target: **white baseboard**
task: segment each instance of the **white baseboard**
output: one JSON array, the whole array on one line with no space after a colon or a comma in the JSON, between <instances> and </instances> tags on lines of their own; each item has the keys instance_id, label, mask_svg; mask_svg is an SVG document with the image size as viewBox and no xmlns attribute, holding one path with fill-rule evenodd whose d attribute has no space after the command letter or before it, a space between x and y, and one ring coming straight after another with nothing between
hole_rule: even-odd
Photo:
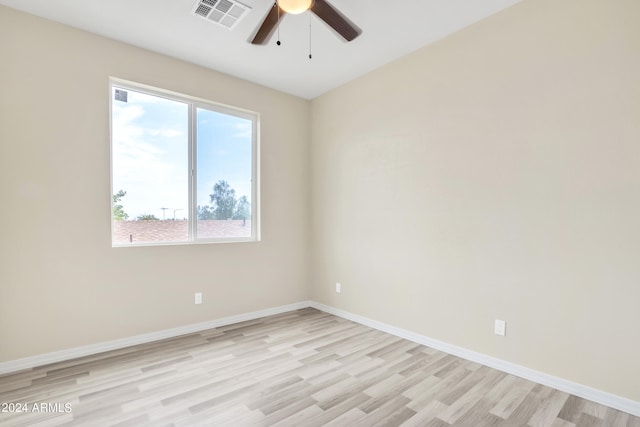
<instances>
[{"instance_id":1,"label":"white baseboard","mask_svg":"<svg viewBox=\"0 0 640 427\"><path fill-rule=\"evenodd\" d=\"M342 310L313 301L310 302L311 307L402 338L493 368L570 394L640 417L640 402L635 401L551 375L483 354L431 338Z\"/></svg>"},{"instance_id":2,"label":"white baseboard","mask_svg":"<svg viewBox=\"0 0 640 427\"><path fill-rule=\"evenodd\" d=\"M34 356L0 363L0 374L6 374L75 358L123 348L187 334L300 309L311 307L420 344L544 385L611 407L636 416L640 416L640 402L635 401L512 363L428 337L381 322L313 301L303 301L296 303L252 312L150 333Z\"/></svg>"},{"instance_id":3,"label":"white baseboard","mask_svg":"<svg viewBox=\"0 0 640 427\"><path fill-rule=\"evenodd\" d=\"M252 312L184 326L115 340L68 349L0 363L0 375L10 373L85 356L96 354L103 352L175 337L186 334L198 332L205 330L282 313L309 307L309 300L296 303Z\"/></svg>"}]
</instances>

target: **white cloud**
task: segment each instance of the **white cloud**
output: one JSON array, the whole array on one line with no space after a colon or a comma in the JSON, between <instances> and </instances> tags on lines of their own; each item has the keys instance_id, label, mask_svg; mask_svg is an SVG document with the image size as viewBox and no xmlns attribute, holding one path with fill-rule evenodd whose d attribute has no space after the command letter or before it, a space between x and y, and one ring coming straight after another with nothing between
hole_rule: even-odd
<instances>
[{"instance_id":1,"label":"white cloud","mask_svg":"<svg viewBox=\"0 0 640 427\"><path fill-rule=\"evenodd\" d=\"M185 141L182 151L177 144L168 144L168 139L184 136L185 132L178 129L160 129L155 122L152 128L142 126L137 122L145 116L145 108L137 104L114 105L113 107L113 191L125 190L128 194L120 201L131 219L143 213L153 214L162 219L163 212L160 208L170 208L169 217L173 216L172 209L184 209L178 215L184 216L187 206L188 183L187 164L187 146Z\"/></svg>"},{"instance_id":2,"label":"white cloud","mask_svg":"<svg viewBox=\"0 0 640 427\"><path fill-rule=\"evenodd\" d=\"M151 129L153 130L148 130L148 133L153 136L160 136L168 138L173 138L178 137L184 135L184 132L174 129Z\"/></svg>"},{"instance_id":3,"label":"white cloud","mask_svg":"<svg viewBox=\"0 0 640 427\"><path fill-rule=\"evenodd\" d=\"M251 121L245 121L232 124L235 131L232 136L236 138L250 138L252 135L252 125Z\"/></svg>"}]
</instances>

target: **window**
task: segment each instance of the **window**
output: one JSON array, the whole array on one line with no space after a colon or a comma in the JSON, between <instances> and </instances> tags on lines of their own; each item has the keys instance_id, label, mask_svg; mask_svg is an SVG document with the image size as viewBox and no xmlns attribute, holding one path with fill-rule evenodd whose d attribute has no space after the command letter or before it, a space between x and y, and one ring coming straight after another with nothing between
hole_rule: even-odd
<instances>
[{"instance_id":1,"label":"window","mask_svg":"<svg viewBox=\"0 0 640 427\"><path fill-rule=\"evenodd\" d=\"M235 109L211 102L113 79L111 83L111 137L112 245L120 246L188 243L254 241L258 240L258 197L257 186L258 114Z\"/></svg>"}]
</instances>

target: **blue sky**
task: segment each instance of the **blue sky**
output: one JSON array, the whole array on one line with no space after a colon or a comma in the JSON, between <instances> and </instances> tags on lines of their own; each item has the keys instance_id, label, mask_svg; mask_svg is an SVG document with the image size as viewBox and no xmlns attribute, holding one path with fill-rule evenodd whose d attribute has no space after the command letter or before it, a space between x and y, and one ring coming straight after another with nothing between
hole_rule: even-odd
<instances>
[{"instance_id":1,"label":"blue sky","mask_svg":"<svg viewBox=\"0 0 640 427\"><path fill-rule=\"evenodd\" d=\"M128 97L127 102L113 100L112 107L112 191L126 190L127 194L120 202L131 220L142 214L152 214L159 218L187 218L188 211L188 104L130 90L126 90ZM225 179L236 191L237 198L245 195L251 200L251 120L197 108L197 205L208 204L215 182Z\"/></svg>"}]
</instances>

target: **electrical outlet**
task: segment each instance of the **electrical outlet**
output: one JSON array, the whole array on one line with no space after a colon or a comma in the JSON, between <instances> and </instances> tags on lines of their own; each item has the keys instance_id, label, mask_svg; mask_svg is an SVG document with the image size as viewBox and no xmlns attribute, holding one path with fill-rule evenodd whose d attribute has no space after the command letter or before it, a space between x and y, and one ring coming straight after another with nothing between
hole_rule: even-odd
<instances>
[{"instance_id":1,"label":"electrical outlet","mask_svg":"<svg viewBox=\"0 0 640 427\"><path fill-rule=\"evenodd\" d=\"M203 300L202 297L202 293L200 292L196 292L195 295L195 304L202 304Z\"/></svg>"},{"instance_id":2,"label":"electrical outlet","mask_svg":"<svg viewBox=\"0 0 640 427\"><path fill-rule=\"evenodd\" d=\"M503 320L495 319L494 333L497 335L501 336L505 336L506 334L506 322Z\"/></svg>"},{"instance_id":3,"label":"electrical outlet","mask_svg":"<svg viewBox=\"0 0 640 427\"><path fill-rule=\"evenodd\" d=\"M341 283L337 282L339 283L336 283L336 293L341 293Z\"/></svg>"}]
</instances>

